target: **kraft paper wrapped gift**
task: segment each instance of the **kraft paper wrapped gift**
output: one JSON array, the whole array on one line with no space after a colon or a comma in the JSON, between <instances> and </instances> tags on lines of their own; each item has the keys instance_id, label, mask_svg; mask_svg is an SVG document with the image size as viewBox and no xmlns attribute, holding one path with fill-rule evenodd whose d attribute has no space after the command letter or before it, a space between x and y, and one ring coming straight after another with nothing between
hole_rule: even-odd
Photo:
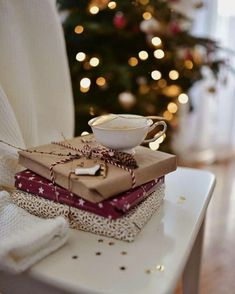
<instances>
[{"instance_id":1,"label":"kraft paper wrapped gift","mask_svg":"<svg viewBox=\"0 0 235 294\"><path fill-rule=\"evenodd\" d=\"M69 190L73 193L82 197L82 198L94 203L97 203L120 193L130 190L132 187L132 179L129 172L121 168L108 163L107 166L107 174L106 178L99 176L71 176L69 181L69 174L76 169L75 168L83 163L84 167L93 166L96 161L95 159L79 158L81 159L75 159L69 162L55 165L53 169L55 177L55 183L66 189L70 188ZM134 157L139 167L134 170L137 187L152 180L159 178L176 169L176 156L158 151L153 151L146 147L140 146L135 148L135 153ZM40 175L50 180L51 180L50 167L56 162L62 160L59 155L32 153L24 151L19 151L19 163L23 166ZM76 151L54 144L50 144L28 149L46 152L68 154L69 151L72 155L76 154ZM84 137L86 137L86 139L92 147L98 146L91 134L90 136L77 137L63 142L65 144L81 149L85 148L85 144L83 142ZM66 159L66 155L62 157Z\"/></svg>"},{"instance_id":2,"label":"kraft paper wrapped gift","mask_svg":"<svg viewBox=\"0 0 235 294\"><path fill-rule=\"evenodd\" d=\"M124 215L132 208L155 191L158 186L164 183L164 177L154 180L135 188L111 198L103 201L99 203L94 203L84 200L80 197L57 185L53 185L52 182L36 174L29 170L24 171L20 172L15 175L15 187L20 190L34 194L46 199L63 204L70 206L102 216L108 218L116 219Z\"/></svg>"}]
</instances>

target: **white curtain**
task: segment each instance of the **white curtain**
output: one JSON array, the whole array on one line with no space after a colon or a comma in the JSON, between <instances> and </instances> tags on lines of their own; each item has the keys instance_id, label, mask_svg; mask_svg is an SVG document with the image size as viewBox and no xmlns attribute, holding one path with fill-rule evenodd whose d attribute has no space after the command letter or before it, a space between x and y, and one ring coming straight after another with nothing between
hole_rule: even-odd
<instances>
[{"instance_id":1,"label":"white curtain","mask_svg":"<svg viewBox=\"0 0 235 294\"><path fill-rule=\"evenodd\" d=\"M0 121L0 139L22 147L48 143L55 140L61 140L63 135L67 138L73 137L74 123L74 111L71 87L64 40L62 29L54 0L0 0ZM0 143L0 186L9 185L13 184L13 177L17 167L17 151Z\"/></svg>"},{"instance_id":2,"label":"white curtain","mask_svg":"<svg viewBox=\"0 0 235 294\"><path fill-rule=\"evenodd\" d=\"M174 142L174 149L180 154L183 159L190 161L210 161L218 159L222 159L232 154L235 148L235 91L234 74L225 67L221 70L218 80L214 79L213 75L209 71L204 70L204 80L197 83L190 92L190 96L193 106L193 111L190 113L187 105L182 105L180 112L180 128ZM235 6L233 1L225 0L208 0L204 2L204 7L199 10L191 10L189 13L194 19L193 33L199 36L209 37L218 41L221 47L235 51L235 41L233 37L233 33L235 22ZM219 56L226 59L229 58L229 64L234 67L234 55L227 51L221 50ZM216 89L215 93L209 89Z\"/></svg>"}]
</instances>

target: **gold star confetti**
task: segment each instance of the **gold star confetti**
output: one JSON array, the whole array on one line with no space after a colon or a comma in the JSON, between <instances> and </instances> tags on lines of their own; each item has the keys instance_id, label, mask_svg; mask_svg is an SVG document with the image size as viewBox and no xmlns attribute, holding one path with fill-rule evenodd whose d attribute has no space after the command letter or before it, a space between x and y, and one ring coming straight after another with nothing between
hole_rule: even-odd
<instances>
[{"instance_id":1,"label":"gold star confetti","mask_svg":"<svg viewBox=\"0 0 235 294\"><path fill-rule=\"evenodd\" d=\"M126 267L124 266L120 266L120 268L119 269L123 271L124 270L126 270Z\"/></svg>"},{"instance_id":2,"label":"gold star confetti","mask_svg":"<svg viewBox=\"0 0 235 294\"><path fill-rule=\"evenodd\" d=\"M164 269L164 265L157 265L156 268L158 271L163 272L164 272L165 268Z\"/></svg>"},{"instance_id":3,"label":"gold star confetti","mask_svg":"<svg viewBox=\"0 0 235 294\"><path fill-rule=\"evenodd\" d=\"M99 256L103 253L99 252L94 253L98 256Z\"/></svg>"},{"instance_id":4,"label":"gold star confetti","mask_svg":"<svg viewBox=\"0 0 235 294\"><path fill-rule=\"evenodd\" d=\"M179 196L178 203L184 203L185 200L186 202L186 198L183 196Z\"/></svg>"}]
</instances>

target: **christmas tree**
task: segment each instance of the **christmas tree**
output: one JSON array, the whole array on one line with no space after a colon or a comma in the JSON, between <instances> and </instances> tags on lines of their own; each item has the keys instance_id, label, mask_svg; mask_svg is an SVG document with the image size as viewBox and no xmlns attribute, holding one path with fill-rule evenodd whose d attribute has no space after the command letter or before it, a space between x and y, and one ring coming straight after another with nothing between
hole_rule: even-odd
<instances>
[{"instance_id":1,"label":"christmas tree","mask_svg":"<svg viewBox=\"0 0 235 294\"><path fill-rule=\"evenodd\" d=\"M163 116L168 122L169 129L166 138L161 138L158 143L164 140L164 150L169 150L169 144L172 130L177 126L177 112L180 104L191 103L187 93L194 83L202 78L201 68L207 66L216 74L222 61L216 59L217 44L211 39L196 37L189 33L191 21L184 15L171 6L174 1L154 0L136 0L132 1L124 0L115 1L103 0L80 1L76 0L58 0L59 11L67 13L63 23L72 80L74 98L76 113L76 135L80 135L84 131L90 131L87 122L91 117L109 113L133 113L148 116ZM157 149L159 144L154 144L152 148ZM195 7L202 6L201 2Z\"/></svg>"}]
</instances>

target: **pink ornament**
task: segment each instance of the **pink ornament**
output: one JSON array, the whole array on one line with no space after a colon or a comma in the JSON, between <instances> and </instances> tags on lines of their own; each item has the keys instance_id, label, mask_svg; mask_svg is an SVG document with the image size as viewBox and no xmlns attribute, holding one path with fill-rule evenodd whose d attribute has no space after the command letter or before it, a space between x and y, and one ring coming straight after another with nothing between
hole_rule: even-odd
<instances>
[{"instance_id":1,"label":"pink ornament","mask_svg":"<svg viewBox=\"0 0 235 294\"><path fill-rule=\"evenodd\" d=\"M114 26L119 29L123 29L126 26L127 22L127 21L123 13L119 11L119 12L116 13L114 17L113 22Z\"/></svg>"},{"instance_id":2,"label":"pink ornament","mask_svg":"<svg viewBox=\"0 0 235 294\"><path fill-rule=\"evenodd\" d=\"M185 54L185 60L189 60L193 61L193 56L190 50L191 49L186 49Z\"/></svg>"},{"instance_id":3,"label":"pink ornament","mask_svg":"<svg viewBox=\"0 0 235 294\"><path fill-rule=\"evenodd\" d=\"M161 30L161 24L156 19L152 18L148 20L143 20L140 24L140 30L147 34L152 34L157 32Z\"/></svg>"},{"instance_id":4,"label":"pink ornament","mask_svg":"<svg viewBox=\"0 0 235 294\"><path fill-rule=\"evenodd\" d=\"M180 25L176 22L175 21L171 23L169 27L170 32L174 34L177 34L181 32L182 31Z\"/></svg>"}]
</instances>

